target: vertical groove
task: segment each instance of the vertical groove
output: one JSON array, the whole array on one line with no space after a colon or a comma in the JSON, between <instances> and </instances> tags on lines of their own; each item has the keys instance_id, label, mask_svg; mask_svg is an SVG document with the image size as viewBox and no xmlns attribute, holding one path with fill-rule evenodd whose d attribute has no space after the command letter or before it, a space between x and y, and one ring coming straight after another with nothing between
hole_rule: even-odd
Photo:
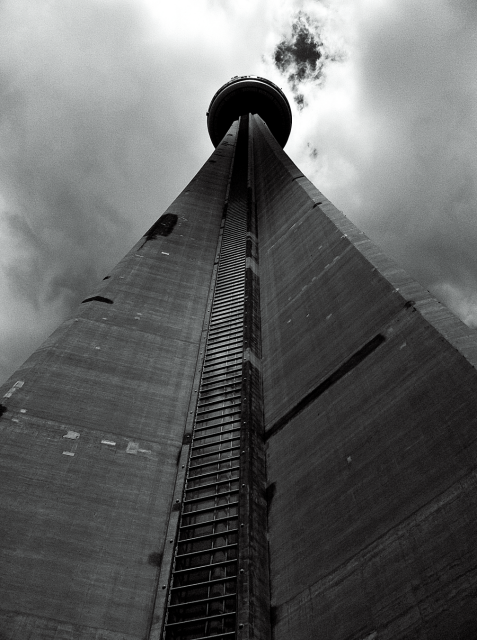
<instances>
[{"instance_id":1,"label":"vertical groove","mask_svg":"<svg viewBox=\"0 0 477 640\"><path fill-rule=\"evenodd\" d=\"M245 282L244 347L244 355L242 375L242 425L241 487L239 545L239 564L240 570L238 584L238 640L267 640L270 636L270 613L267 522L267 507L265 498L266 466L264 443L264 432L261 355L260 287L258 242L254 179L254 130L255 116L249 115L249 126L247 194L247 236Z\"/></svg>"}]
</instances>

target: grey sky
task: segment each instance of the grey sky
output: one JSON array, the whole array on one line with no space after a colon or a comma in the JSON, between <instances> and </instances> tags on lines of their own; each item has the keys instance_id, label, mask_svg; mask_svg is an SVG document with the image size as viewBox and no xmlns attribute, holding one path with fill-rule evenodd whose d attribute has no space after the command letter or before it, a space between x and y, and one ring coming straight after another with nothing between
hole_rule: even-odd
<instances>
[{"instance_id":1,"label":"grey sky","mask_svg":"<svg viewBox=\"0 0 477 640\"><path fill-rule=\"evenodd\" d=\"M161 214L212 153L204 115L213 93L233 75L252 74L267 76L285 90L294 108L294 125L286 151L325 194L387 252L468 323L477 327L477 195L475 150L477 139L477 6L474 0L328 0L323 2L284 0L178 0L174 3L152 0L4 0L0 6L0 295L0 380L6 377L56 327ZM313 42L322 45L319 74L309 55L307 71L289 83L290 66L277 69L274 54L279 43L289 43L293 52L293 27L299 15L307 23Z\"/></svg>"}]
</instances>

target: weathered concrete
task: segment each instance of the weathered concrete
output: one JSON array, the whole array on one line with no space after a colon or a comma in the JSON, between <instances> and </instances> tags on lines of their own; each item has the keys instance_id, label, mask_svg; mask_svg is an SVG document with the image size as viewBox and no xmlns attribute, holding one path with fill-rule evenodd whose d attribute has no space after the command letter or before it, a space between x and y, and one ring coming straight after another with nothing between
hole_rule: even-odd
<instances>
[{"instance_id":1,"label":"weathered concrete","mask_svg":"<svg viewBox=\"0 0 477 640\"><path fill-rule=\"evenodd\" d=\"M244 412L261 431L260 377L262 381L268 484L267 491L273 640L337 640L472 639L476 637L477 536L477 336L380 252L300 173L256 116L252 118L254 176L249 181L249 226L246 293L248 321L244 347ZM194 404L194 394L205 338L207 303L233 151L226 138L194 180L102 284L0 390L6 410L0 418L0 640L137 640L147 637L153 621L153 637L159 637L166 590L156 590L160 567L162 585L167 583L181 493ZM244 493L251 490L250 510L242 509L244 530L263 522L260 480L264 462L257 434L253 435ZM266 586L263 536L250 530L252 572L242 580ZM266 609L266 588L247 602L248 620ZM259 228L252 226L255 203Z\"/></svg>"},{"instance_id":2,"label":"weathered concrete","mask_svg":"<svg viewBox=\"0 0 477 640\"><path fill-rule=\"evenodd\" d=\"M0 390L6 410L1 417L0 518L0 636L1 640L50 639L131 640L145 637L150 624L163 545L197 360L232 154L232 146L222 145L149 233L138 242L71 319L64 323Z\"/></svg>"},{"instance_id":3,"label":"weathered concrete","mask_svg":"<svg viewBox=\"0 0 477 640\"><path fill-rule=\"evenodd\" d=\"M392 263L309 183L260 124L261 134L256 142L257 192L259 223L264 395L266 421L273 637L279 639L359 640L425 638L429 640L476 637L477 536L477 443L477 373L474 367L477 336Z\"/></svg>"}]
</instances>

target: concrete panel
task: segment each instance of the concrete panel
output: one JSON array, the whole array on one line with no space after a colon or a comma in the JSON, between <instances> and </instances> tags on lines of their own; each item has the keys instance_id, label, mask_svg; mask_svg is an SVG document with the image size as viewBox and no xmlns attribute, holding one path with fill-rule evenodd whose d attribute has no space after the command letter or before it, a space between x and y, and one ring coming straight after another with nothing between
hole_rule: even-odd
<instances>
[{"instance_id":1,"label":"concrete panel","mask_svg":"<svg viewBox=\"0 0 477 640\"><path fill-rule=\"evenodd\" d=\"M264 393L266 427L273 638L359 640L473 638L477 633L475 610L477 571L476 537L477 411L476 336L383 254L308 182L258 121L260 132L255 142L260 258Z\"/></svg>"},{"instance_id":2,"label":"concrete panel","mask_svg":"<svg viewBox=\"0 0 477 640\"><path fill-rule=\"evenodd\" d=\"M162 217L68 320L39 348L1 389L2 402L0 458L0 637L15 640L29 638L129 640L144 638L150 625L177 470L197 362L233 150L233 146L220 147Z\"/></svg>"},{"instance_id":3,"label":"concrete panel","mask_svg":"<svg viewBox=\"0 0 477 640\"><path fill-rule=\"evenodd\" d=\"M265 412L267 428L271 428L278 419L357 350L376 335L381 325L391 319L406 302L324 214L303 189L284 163L272 153L266 140L260 138L256 145L257 183L257 204L259 213L260 260Z\"/></svg>"},{"instance_id":4,"label":"concrete panel","mask_svg":"<svg viewBox=\"0 0 477 640\"><path fill-rule=\"evenodd\" d=\"M62 425L17 413L13 419L3 420L1 432L3 465L0 474L3 497L0 536L2 543L0 593L0 610L21 611L41 611L43 617L138 636L147 628L165 524L163 514L168 511L170 501L169 488L176 472L176 443L163 439L160 445L135 438L124 438L108 429L92 432L79 426L76 432Z\"/></svg>"},{"instance_id":5,"label":"concrete panel","mask_svg":"<svg viewBox=\"0 0 477 640\"><path fill-rule=\"evenodd\" d=\"M475 613L475 590L477 585L476 514L477 408L475 370L416 313L410 312L403 321L394 323L385 343L269 439L267 457L271 499L269 524L272 597L276 620L275 638L285 638L299 618L308 622L299 633L296 628L293 638L319 637L360 639L377 629L380 638L408 638L407 624L426 633L425 638L465 637ZM454 629L455 635L446 636L443 629ZM317 616L316 609L328 612Z\"/></svg>"},{"instance_id":6,"label":"concrete panel","mask_svg":"<svg viewBox=\"0 0 477 640\"><path fill-rule=\"evenodd\" d=\"M39 417L48 418L70 425L72 429L85 427L102 431L108 429L114 433L160 442L163 436L174 438L178 446L181 441L199 345L190 342L166 339L140 331L122 327L81 320L70 324L69 328L53 346L38 351L29 361L27 367L18 369L17 376L26 382L12 397L8 405L10 411L21 410Z\"/></svg>"}]
</instances>

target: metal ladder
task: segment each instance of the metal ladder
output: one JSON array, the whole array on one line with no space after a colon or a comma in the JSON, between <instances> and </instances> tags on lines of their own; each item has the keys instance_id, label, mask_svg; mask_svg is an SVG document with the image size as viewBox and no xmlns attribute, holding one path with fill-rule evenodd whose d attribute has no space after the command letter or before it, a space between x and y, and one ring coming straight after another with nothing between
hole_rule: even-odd
<instances>
[{"instance_id":1,"label":"metal ladder","mask_svg":"<svg viewBox=\"0 0 477 640\"><path fill-rule=\"evenodd\" d=\"M244 345L245 281L247 225L246 146L238 144L221 246L195 420L177 543L170 586L164 640L199 640L203 639L230 640L236 637L238 541L239 537L239 519L242 376Z\"/></svg>"}]
</instances>

